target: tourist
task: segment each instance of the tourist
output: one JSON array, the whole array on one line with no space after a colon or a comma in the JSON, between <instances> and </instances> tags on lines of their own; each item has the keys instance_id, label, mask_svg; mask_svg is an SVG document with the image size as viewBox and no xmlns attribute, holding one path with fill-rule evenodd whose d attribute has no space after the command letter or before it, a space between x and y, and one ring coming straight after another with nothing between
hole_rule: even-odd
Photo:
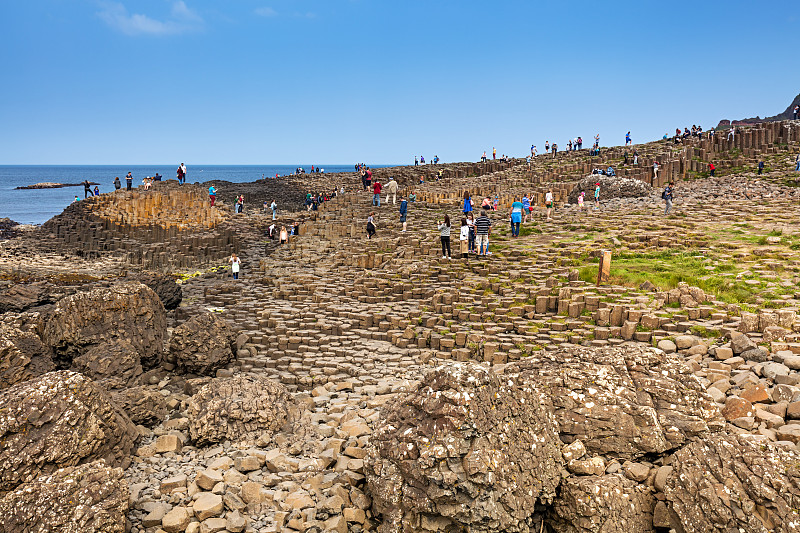
<instances>
[{"instance_id":1,"label":"tourist","mask_svg":"<svg viewBox=\"0 0 800 533\"><path fill-rule=\"evenodd\" d=\"M414 192L412 191L409 195L408 199L410 203L414 203L416 200L416 196Z\"/></svg>"},{"instance_id":2,"label":"tourist","mask_svg":"<svg viewBox=\"0 0 800 533\"><path fill-rule=\"evenodd\" d=\"M183 164L181 164L177 169L176 174L177 182L178 180L179 186L183 184L184 177L183 170Z\"/></svg>"},{"instance_id":3,"label":"tourist","mask_svg":"<svg viewBox=\"0 0 800 533\"><path fill-rule=\"evenodd\" d=\"M793 110L793 120L797 120L798 118L798 114L800 111L800 105L796 105Z\"/></svg>"},{"instance_id":4,"label":"tourist","mask_svg":"<svg viewBox=\"0 0 800 533\"><path fill-rule=\"evenodd\" d=\"M445 215L443 221L437 221L437 225L440 232L440 237L442 249L443 256L441 257L444 259L450 259L451 254L450 241L450 229L451 223L448 215Z\"/></svg>"},{"instance_id":5,"label":"tourist","mask_svg":"<svg viewBox=\"0 0 800 533\"><path fill-rule=\"evenodd\" d=\"M272 203L270 204L270 208L272 212L272 221L276 220L277 210L277 206L278 208L276 201L273 199ZM266 202L265 200L265 204L266 206Z\"/></svg>"},{"instance_id":6,"label":"tourist","mask_svg":"<svg viewBox=\"0 0 800 533\"><path fill-rule=\"evenodd\" d=\"M152 177L148 176L143 179L143 184L145 192L146 191L150 189L151 185L151 178Z\"/></svg>"},{"instance_id":7,"label":"tourist","mask_svg":"<svg viewBox=\"0 0 800 533\"><path fill-rule=\"evenodd\" d=\"M633 154L633 159L634 157L633 163L634 165L638 165L638 159L639 155L637 150L634 149Z\"/></svg>"},{"instance_id":8,"label":"tourist","mask_svg":"<svg viewBox=\"0 0 800 533\"><path fill-rule=\"evenodd\" d=\"M476 241L475 226L474 220L474 216L471 211L466 217L466 222L469 229L468 240L468 245L469 251L473 253L477 252L476 245L475 246Z\"/></svg>"},{"instance_id":9,"label":"tourist","mask_svg":"<svg viewBox=\"0 0 800 533\"><path fill-rule=\"evenodd\" d=\"M268 237L270 240L274 240L275 236L275 232L276 224L273 222L268 228Z\"/></svg>"},{"instance_id":10,"label":"tourist","mask_svg":"<svg viewBox=\"0 0 800 533\"><path fill-rule=\"evenodd\" d=\"M498 210L499 202L499 195L496 194L494 198L492 206L492 210L496 211Z\"/></svg>"},{"instance_id":11,"label":"tourist","mask_svg":"<svg viewBox=\"0 0 800 533\"><path fill-rule=\"evenodd\" d=\"M712 177L716 176L715 175L715 166L712 161L708 166L709 170L709 175Z\"/></svg>"},{"instance_id":12,"label":"tourist","mask_svg":"<svg viewBox=\"0 0 800 533\"><path fill-rule=\"evenodd\" d=\"M519 237L520 224L522 220L523 203L517 199L511 205L510 213L511 231L511 237Z\"/></svg>"},{"instance_id":13,"label":"tourist","mask_svg":"<svg viewBox=\"0 0 800 533\"><path fill-rule=\"evenodd\" d=\"M596 185L594 193L595 207L594 209L597 210L599 209L599 203L600 189L600 185L599 181Z\"/></svg>"},{"instance_id":14,"label":"tourist","mask_svg":"<svg viewBox=\"0 0 800 533\"><path fill-rule=\"evenodd\" d=\"M121 186L121 184L120 180L118 176L115 176L113 183L115 188L115 190L120 190Z\"/></svg>"},{"instance_id":15,"label":"tourist","mask_svg":"<svg viewBox=\"0 0 800 533\"><path fill-rule=\"evenodd\" d=\"M557 145L558 144L554 143L552 145L552 157L555 158L558 150Z\"/></svg>"},{"instance_id":16,"label":"tourist","mask_svg":"<svg viewBox=\"0 0 800 533\"><path fill-rule=\"evenodd\" d=\"M527 220L530 210L531 206L530 200L526 192L523 196L522 201L523 209L522 214L523 212L523 217L522 221L524 224Z\"/></svg>"},{"instance_id":17,"label":"tourist","mask_svg":"<svg viewBox=\"0 0 800 533\"><path fill-rule=\"evenodd\" d=\"M433 161L434 164L437 165L438 165L439 160L438 155L435 155Z\"/></svg>"},{"instance_id":18,"label":"tourist","mask_svg":"<svg viewBox=\"0 0 800 533\"><path fill-rule=\"evenodd\" d=\"M407 228L407 217L408 203L406 199L401 196L399 211L400 215L400 221L402 224L402 232L406 232Z\"/></svg>"},{"instance_id":19,"label":"tourist","mask_svg":"<svg viewBox=\"0 0 800 533\"><path fill-rule=\"evenodd\" d=\"M665 201L665 210L664 214L668 215L672 207L673 199L673 182L669 182L662 193L662 197Z\"/></svg>"},{"instance_id":20,"label":"tourist","mask_svg":"<svg viewBox=\"0 0 800 533\"><path fill-rule=\"evenodd\" d=\"M91 189L91 185L89 181L88 180L84 180L83 185L84 187L85 199L93 195Z\"/></svg>"},{"instance_id":21,"label":"tourist","mask_svg":"<svg viewBox=\"0 0 800 533\"><path fill-rule=\"evenodd\" d=\"M549 189L545 196L546 216L546 220L551 220L551 213L553 206L553 196L552 189Z\"/></svg>"},{"instance_id":22,"label":"tourist","mask_svg":"<svg viewBox=\"0 0 800 533\"><path fill-rule=\"evenodd\" d=\"M231 264L231 269L232 275L234 280L238 280L241 261L234 252L229 259L229 263Z\"/></svg>"},{"instance_id":23,"label":"tourist","mask_svg":"<svg viewBox=\"0 0 800 533\"><path fill-rule=\"evenodd\" d=\"M493 160L497 159L496 158L496 149L494 146L492 151L493 153Z\"/></svg>"},{"instance_id":24,"label":"tourist","mask_svg":"<svg viewBox=\"0 0 800 533\"><path fill-rule=\"evenodd\" d=\"M732 126L729 131L727 138L727 140L731 141L735 140L735 128L736 127Z\"/></svg>"},{"instance_id":25,"label":"tourist","mask_svg":"<svg viewBox=\"0 0 800 533\"><path fill-rule=\"evenodd\" d=\"M485 163L487 160L487 158L486 151L483 151L483 153L481 157L481 162Z\"/></svg>"},{"instance_id":26,"label":"tourist","mask_svg":"<svg viewBox=\"0 0 800 533\"><path fill-rule=\"evenodd\" d=\"M424 165L425 161L424 156L421 155L420 158L420 164L423 165Z\"/></svg>"},{"instance_id":27,"label":"tourist","mask_svg":"<svg viewBox=\"0 0 800 533\"><path fill-rule=\"evenodd\" d=\"M365 169L365 179L366 189L364 190L370 190L372 181L372 174L371 170L367 167Z\"/></svg>"},{"instance_id":28,"label":"tourist","mask_svg":"<svg viewBox=\"0 0 800 533\"><path fill-rule=\"evenodd\" d=\"M605 173L608 176L616 176L615 171L612 166L609 166Z\"/></svg>"},{"instance_id":29,"label":"tourist","mask_svg":"<svg viewBox=\"0 0 800 533\"><path fill-rule=\"evenodd\" d=\"M491 221L488 216L488 209L483 208L481 213L475 222L475 228L478 250L478 255L482 255L484 256L489 255L488 247L489 241L489 236L491 232Z\"/></svg>"},{"instance_id":30,"label":"tourist","mask_svg":"<svg viewBox=\"0 0 800 533\"><path fill-rule=\"evenodd\" d=\"M659 165L657 161L654 161L653 164L654 180L657 180L658 178Z\"/></svg>"},{"instance_id":31,"label":"tourist","mask_svg":"<svg viewBox=\"0 0 800 533\"><path fill-rule=\"evenodd\" d=\"M380 195L382 188L381 183L376 179L373 185L373 198L372 205L375 206L380 207Z\"/></svg>"},{"instance_id":32,"label":"tourist","mask_svg":"<svg viewBox=\"0 0 800 533\"><path fill-rule=\"evenodd\" d=\"M599 154L600 141L600 137L599 133L595 135L595 146Z\"/></svg>"},{"instance_id":33,"label":"tourist","mask_svg":"<svg viewBox=\"0 0 800 533\"><path fill-rule=\"evenodd\" d=\"M550 145L549 140L547 140L545 146L545 153L549 152L550 150Z\"/></svg>"},{"instance_id":34,"label":"tourist","mask_svg":"<svg viewBox=\"0 0 800 533\"><path fill-rule=\"evenodd\" d=\"M414 165L417 166L419 165L419 161L417 157L418 156L415 156L414 161Z\"/></svg>"},{"instance_id":35,"label":"tourist","mask_svg":"<svg viewBox=\"0 0 800 533\"><path fill-rule=\"evenodd\" d=\"M398 188L398 184L395 180L394 177L390 177L390 179L386 186L386 190L387 194L386 198L386 202L388 205L390 194L392 198L392 205L396 205L397 194Z\"/></svg>"},{"instance_id":36,"label":"tourist","mask_svg":"<svg viewBox=\"0 0 800 533\"><path fill-rule=\"evenodd\" d=\"M212 185L211 185L208 190L210 205L212 207L216 206L215 205L217 189Z\"/></svg>"},{"instance_id":37,"label":"tourist","mask_svg":"<svg viewBox=\"0 0 800 533\"><path fill-rule=\"evenodd\" d=\"M156 172L153 178L154 181L158 182L162 181L162 176L157 172Z\"/></svg>"},{"instance_id":38,"label":"tourist","mask_svg":"<svg viewBox=\"0 0 800 533\"><path fill-rule=\"evenodd\" d=\"M129 171L126 176L126 187L128 191L132 191L132 180L133 180L131 172Z\"/></svg>"},{"instance_id":39,"label":"tourist","mask_svg":"<svg viewBox=\"0 0 800 533\"><path fill-rule=\"evenodd\" d=\"M764 164L763 160L760 160L758 164L758 175L762 175L763 170L764 168Z\"/></svg>"},{"instance_id":40,"label":"tourist","mask_svg":"<svg viewBox=\"0 0 800 533\"><path fill-rule=\"evenodd\" d=\"M535 145L531 145L531 155L532 157L535 156Z\"/></svg>"},{"instance_id":41,"label":"tourist","mask_svg":"<svg viewBox=\"0 0 800 533\"><path fill-rule=\"evenodd\" d=\"M471 197L468 190L464 192L463 208L463 212L465 216L473 210Z\"/></svg>"},{"instance_id":42,"label":"tourist","mask_svg":"<svg viewBox=\"0 0 800 533\"><path fill-rule=\"evenodd\" d=\"M468 247L469 225L468 227L466 218L461 218L461 224L459 238L461 258L464 259L468 258L469 251Z\"/></svg>"},{"instance_id":43,"label":"tourist","mask_svg":"<svg viewBox=\"0 0 800 533\"><path fill-rule=\"evenodd\" d=\"M567 147L567 151L572 151L572 141L570 138L568 141Z\"/></svg>"},{"instance_id":44,"label":"tourist","mask_svg":"<svg viewBox=\"0 0 800 533\"><path fill-rule=\"evenodd\" d=\"M492 207L492 202L490 197L486 196L482 202L481 207L483 209L491 209Z\"/></svg>"},{"instance_id":45,"label":"tourist","mask_svg":"<svg viewBox=\"0 0 800 533\"><path fill-rule=\"evenodd\" d=\"M579 195L578 196L578 212L582 212L584 208L584 201L585 191L581 191Z\"/></svg>"},{"instance_id":46,"label":"tourist","mask_svg":"<svg viewBox=\"0 0 800 533\"><path fill-rule=\"evenodd\" d=\"M582 150L582 136L579 136L578 139L578 150Z\"/></svg>"},{"instance_id":47,"label":"tourist","mask_svg":"<svg viewBox=\"0 0 800 533\"><path fill-rule=\"evenodd\" d=\"M93 193L95 197L100 195L99 186L95 186Z\"/></svg>"},{"instance_id":48,"label":"tourist","mask_svg":"<svg viewBox=\"0 0 800 533\"><path fill-rule=\"evenodd\" d=\"M624 165L627 165L629 161L629 158L627 150L626 150L623 155L624 155Z\"/></svg>"},{"instance_id":49,"label":"tourist","mask_svg":"<svg viewBox=\"0 0 800 533\"><path fill-rule=\"evenodd\" d=\"M79 198L78 195L75 195L74 200L71 202L74 203L79 202Z\"/></svg>"},{"instance_id":50,"label":"tourist","mask_svg":"<svg viewBox=\"0 0 800 533\"><path fill-rule=\"evenodd\" d=\"M244 200L243 195L241 195L237 197L236 202L235 211L238 215L243 213L243 204Z\"/></svg>"},{"instance_id":51,"label":"tourist","mask_svg":"<svg viewBox=\"0 0 800 533\"><path fill-rule=\"evenodd\" d=\"M376 234L376 227L374 219L374 212L370 212L369 216L368 216L366 229L369 240Z\"/></svg>"},{"instance_id":52,"label":"tourist","mask_svg":"<svg viewBox=\"0 0 800 533\"><path fill-rule=\"evenodd\" d=\"M798 154L796 157L796 171L800 171L800 153L798 153Z\"/></svg>"},{"instance_id":53,"label":"tourist","mask_svg":"<svg viewBox=\"0 0 800 533\"><path fill-rule=\"evenodd\" d=\"M287 243L288 241L288 232L286 228L286 226L282 226L279 235L279 243L282 245Z\"/></svg>"}]
</instances>

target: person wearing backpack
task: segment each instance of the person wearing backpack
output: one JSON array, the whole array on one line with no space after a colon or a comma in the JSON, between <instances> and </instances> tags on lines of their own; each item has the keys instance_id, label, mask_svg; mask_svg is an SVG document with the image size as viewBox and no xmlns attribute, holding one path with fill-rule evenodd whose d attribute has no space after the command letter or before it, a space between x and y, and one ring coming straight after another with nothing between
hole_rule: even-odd
<instances>
[{"instance_id":1,"label":"person wearing backpack","mask_svg":"<svg viewBox=\"0 0 800 533\"><path fill-rule=\"evenodd\" d=\"M662 193L662 199L665 200L665 210L664 214L668 215L672 207L673 199L673 189L674 183L670 181Z\"/></svg>"},{"instance_id":2,"label":"person wearing backpack","mask_svg":"<svg viewBox=\"0 0 800 533\"><path fill-rule=\"evenodd\" d=\"M758 164L758 175L762 175L763 170L764 168L764 164L763 160L760 160Z\"/></svg>"}]
</instances>

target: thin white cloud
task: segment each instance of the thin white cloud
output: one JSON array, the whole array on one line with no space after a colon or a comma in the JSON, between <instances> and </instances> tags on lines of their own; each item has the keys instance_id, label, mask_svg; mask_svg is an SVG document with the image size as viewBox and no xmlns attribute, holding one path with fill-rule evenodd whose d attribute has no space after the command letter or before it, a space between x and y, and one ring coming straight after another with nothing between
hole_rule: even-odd
<instances>
[{"instance_id":1,"label":"thin white cloud","mask_svg":"<svg viewBox=\"0 0 800 533\"><path fill-rule=\"evenodd\" d=\"M101 4L102 10L97 13L98 17L111 27L116 29L127 35L139 35L143 34L158 35L178 34L201 29L204 23L203 19L194 11L187 6L183 0L178 0L172 3L170 18L163 20L158 20L143 14L129 13L127 9L121 2L105 2Z\"/></svg>"},{"instance_id":2,"label":"thin white cloud","mask_svg":"<svg viewBox=\"0 0 800 533\"><path fill-rule=\"evenodd\" d=\"M254 10L254 13L259 16L266 17L270 17L277 16L277 13L273 8L269 7L261 7Z\"/></svg>"}]
</instances>

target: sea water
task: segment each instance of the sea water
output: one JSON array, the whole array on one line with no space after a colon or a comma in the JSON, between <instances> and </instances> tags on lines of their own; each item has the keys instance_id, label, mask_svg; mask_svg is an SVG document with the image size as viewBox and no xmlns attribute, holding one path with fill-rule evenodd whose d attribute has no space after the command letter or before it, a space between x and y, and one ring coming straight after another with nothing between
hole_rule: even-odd
<instances>
[{"instance_id":1,"label":"sea water","mask_svg":"<svg viewBox=\"0 0 800 533\"><path fill-rule=\"evenodd\" d=\"M83 186L47 189L15 190L19 186L26 186L44 182L63 183L98 182L101 194L114 190L113 180L115 176L119 176L123 189L127 172L132 172L134 187L141 185L143 178L160 173L163 180L176 178L177 165L164 165L60 166L0 166L0 218L9 218L23 224L40 224L58 214L77 197L84 198ZM284 165L221 166L217 165L187 165L187 183L221 180L240 183L294 173L299 166L310 172L311 164L294 166ZM354 172L354 165L319 165L327 173ZM370 165L376 168L388 165Z\"/></svg>"}]
</instances>

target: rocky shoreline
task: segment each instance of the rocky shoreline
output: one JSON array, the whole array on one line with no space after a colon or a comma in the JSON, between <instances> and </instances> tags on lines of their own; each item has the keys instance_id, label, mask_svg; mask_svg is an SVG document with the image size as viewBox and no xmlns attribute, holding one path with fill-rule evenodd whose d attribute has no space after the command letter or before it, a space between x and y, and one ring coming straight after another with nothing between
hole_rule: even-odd
<instances>
[{"instance_id":1,"label":"rocky shoreline","mask_svg":"<svg viewBox=\"0 0 800 533\"><path fill-rule=\"evenodd\" d=\"M24 186L19 186L15 187L15 190L25 190L48 189L83 186L85 184L83 182L79 183L64 183L45 182L41 183L37 183L32 185ZM99 182L94 182L90 181L89 184L92 185L99 185Z\"/></svg>"},{"instance_id":2,"label":"rocky shoreline","mask_svg":"<svg viewBox=\"0 0 800 533\"><path fill-rule=\"evenodd\" d=\"M409 207L408 232L402 232L396 205L373 207L356 174L308 176L283 197L277 224L299 223L300 233L283 246L264 235L273 218L257 202L279 192L266 184L227 184L216 208L209 207L203 187L162 182L150 191L123 191L81 201L39 228L25 228L0 242L0 469L0 531L192 532L546 532L553 533L795 531L800 502L800 319L800 220L791 208L800 198L789 166L800 145L800 131L775 122L751 129L731 144L692 139L678 150L663 141L637 146L642 166L624 165L622 146L608 149L598 158L579 151L525 161L382 170L418 197ZM442 259L435 222L446 211L456 221L465 190L475 198L499 196L488 257ZM586 212L569 203L592 169L614 165L620 180L601 182L601 210ZM534 220L523 223L521 237L512 239L505 217L512 201L524 193L534 200ZM346 192L308 212L291 196L345 186ZM669 179L676 180L674 213L664 217L659 188ZM597 286L598 255L612 251L610 280ZM551 189L557 201L553 221L543 219L543 194ZM240 280L232 280L226 261L233 251L243 258ZM378 235L368 241L363 227L369 212L377 212ZM234 214L230 199L246 194L246 212ZM762 157L771 168L761 177L749 169ZM717 161L718 177L701 175L709 160ZM659 179L650 172L653 160L660 161Z\"/></svg>"}]
</instances>

